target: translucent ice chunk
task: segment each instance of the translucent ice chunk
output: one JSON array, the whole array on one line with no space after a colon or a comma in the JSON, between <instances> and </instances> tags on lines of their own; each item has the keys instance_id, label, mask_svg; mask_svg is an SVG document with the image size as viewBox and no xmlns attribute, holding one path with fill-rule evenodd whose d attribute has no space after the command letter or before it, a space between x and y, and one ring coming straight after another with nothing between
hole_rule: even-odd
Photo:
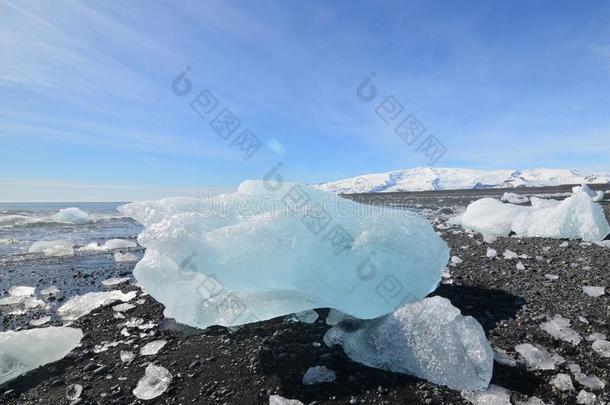
<instances>
[{"instance_id":1,"label":"translucent ice chunk","mask_svg":"<svg viewBox=\"0 0 610 405\"><path fill-rule=\"evenodd\" d=\"M480 232L487 241L491 241L500 236L508 236L512 231L519 236L578 239L590 241L600 241L610 233L610 226L605 217L602 207L593 201L584 187L575 187L571 196L562 201L532 199L532 207L527 207L504 203L491 198L484 198L471 203L467 208L460 220L463 227L469 230Z\"/></svg>"},{"instance_id":2,"label":"translucent ice chunk","mask_svg":"<svg viewBox=\"0 0 610 405\"><path fill-rule=\"evenodd\" d=\"M543 370L554 370L556 366L565 362L564 358L558 355L550 353L543 348L537 347L527 343L515 346L515 350L525 359L528 368L536 370L536 369Z\"/></svg>"},{"instance_id":3,"label":"translucent ice chunk","mask_svg":"<svg viewBox=\"0 0 610 405\"><path fill-rule=\"evenodd\" d=\"M448 260L448 248L425 218L408 210L364 205L312 187L285 183L271 187L265 182L249 181L241 184L237 192L205 199L179 198L129 204L120 208L121 212L134 218L145 225L146 229L139 237L139 244L147 248L144 258L137 265L133 275L148 292L165 306L165 315L181 323L203 328L213 325L234 326L312 309L328 307L359 318L371 319L391 312L404 302L411 302L424 297L438 285L443 268Z\"/></svg>"},{"instance_id":4,"label":"translucent ice chunk","mask_svg":"<svg viewBox=\"0 0 610 405\"><path fill-rule=\"evenodd\" d=\"M16 331L0 332L0 385L26 372L45 364L59 360L67 354L79 344L83 336L82 331L78 329L61 327L47 327L15 332Z\"/></svg>"},{"instance_id":5,"label":"translucent ice chunk","mask_svg":"<svg viewBox=\"0 0 610 405\"><path fill-rule=\"evenodd\" d=\"M549 321L542 323L540 326L541 329L557 339L566 341L574 345L578 345L581 342L582 338L579 333L569 327L571 323L569 319L565 318L560 315L555 315L554 318Z\"/></svg>"},{"instance_id":6,"label":"translucent ice chunk","mask_svg":"<svg viewBox=\"0 0 610 405\"><path fill-rule=\"evenodd\" d=\"M124 293L118 290L108 292L93 292L78 296L73 297L67 302L61 306L58 310L59 315L66 321L73 321L87 314L97 308L102 306L109 305L117 301L127 302L136 297L135 291Z\"/></svg>"},{"instance_id":7,"label":"translucent ice chunk","mask_svg":"<svg viewBox=\"0 0 610 405\"><path fill-rule=\"evenodd\" d=\"M149 364L146 369L144 377L141 378L133 392L137 399L148 400L158 397L163 394L169 386L172 380L172 375L166 368L152 364Z\"/></svg>"},{"instance_id":8,"label":"translucent ice chunk","mask_svg":"<svg viewBox=\"0 0 610 405\"><path fill-rule=\"evenodd\" d=\"M44 253L45 256L70 256L74 254L73 244L66 240L56 240L54 241L39 241L34 243L29 249L28 253Z\"/></svg>"},{"instance_id":9,"label":"translucent ice chunk","mask_svg":"<svg viewBox=\"0 0 610 405\"><path fill-rule=\"evenodd\" d=\"M391 314L377 319L366 321L351 321L357 325L347 325L341 324L330 329L323 339L328 346L341 345L348 356L353 360L369 366L412 375L459 390L481 390L487 388L492 374L494 355L482 328L474 318L462 315L446 298L433 297L403 306Z\"/></svg>"},{"instance_id":10,"label":"translucent ice chunk","mask_svg":"<svg viewBox=\"0 0 610 405\"><path fill-rule=\"evenodd\" d=\"M89 215L85 212L75 207L70 207L72 208L61 209L52 219L57 222L68 223L78 225L87 223L91 221Z\"/></svg>"}]
</instances>

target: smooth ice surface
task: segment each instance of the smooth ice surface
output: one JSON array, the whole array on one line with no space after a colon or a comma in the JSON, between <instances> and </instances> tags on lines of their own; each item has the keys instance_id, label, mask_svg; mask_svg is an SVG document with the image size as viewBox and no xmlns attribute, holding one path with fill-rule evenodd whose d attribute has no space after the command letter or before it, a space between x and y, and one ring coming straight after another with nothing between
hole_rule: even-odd
<instances>
[{"instance_id":1,"label":"smooth ice surface","mask_svg":"<svg viewBox=\"0 0 610 405\"><path fill-rule=\"evenodd\" d=\"M108 292L93 292L78 296L73 297L58 309L58 313L65 321L73 321L89 313L95 309L102 306L109 305L117 301L127 302L136 297L136 291L125 293L118 290Z\"/></svg>"},{"instance_id":2,"label":"smooth ice surface","mask_svg":"<svg viewBox=\"0 0 610 405\"><path fill-rule=\"evenodd\" d=\"M550 200L544 200L536 198L531 199L532 206L528 207L503 203L498 200L490 198L483 198L470 204L460 219L461 224L465 229L480 232L486 241L491 241L500 236L507 236L513 231L517 236L528 237L538 237L580 239L590 241L599 241L605 238L610 232L610 226L605 217L602 207L598 204L592 201L586 187L575 187L571 196L562 201Z\"/></svg>"},{"instance_id":3,"label":"smooth ice surface","mask_svg":"<svg viewBox=\"0 0 610 405\"><path fill-rule=\"evenodd\" d=\"M511 392L505 388L494 385L490 385L489 388L484 391L462 391L461 396L472 404L475 405L511 405L510 399L511 397Z\"/></svg>"},{"instance_id":4,"label":"smooth ice surface","mask_svg":"<svg viewBox=\"0 0 610 405\"><path fill-rule=\"evenodd\" d=\"M316 366L308 369L304 375L302 380L304 385L312 385L316 384L332 382L336 379L336 375L334 371L329 369L324 366Z\"/></svg>"},{"instance_id":5,"label":"smooth ice surface","mask_svg":"<svg viewBox=\"0 0 610 405\"><path fill-rule=\"evenodd\" d=\"M62 209L56 214L52 218L55 222L67 223L77 225L84 224L90 222L91 220L88 214L80 209L75 207L70 208Z\"/></svg>"},{"instance_id":6,"label":"smooth ice surface","mask_svg":"<svg viewBox=\"0 0 610 405\"><path fill-rule=\"evenodd\" d=\"M440 297L431 297L415 303L408 304L398 309L393 313L381 318L367 321L355 321L359 327L345 327L341 324L330 329L324 337L324 341L328 346L341 345L348 356L353 360L372 367L413 375L454 389L465 390L481 390L487 388L492 375L494 354L479 323L472 317L462 315L447 299Z\"/></svg>"},{"instance_id":7,"label":"smooth ice surface","mask_svg":"<svg viewBox=\"0 0 610 405\"><path fill-rule=\"evenodd\" d=\"M139 284L166 307L165 314L181 323L204 328L211 325L233 326L317 308L331 307L359 318L370 319L389 313L403 303L421 299L436 287L448 258L448 248L426 219L413 212L391 208L366 206L305 185L281 184L275 190L262 181L248 181L241 184L237 192L205 199L177 198L129 204L120 208L121 212L141 222L147 228L139 237L139 244L147 248L144 258L137 264L134 274Z\"/></svg>"},{"instance_id":8,"label":"smooth ice surface","mask_svg":"<svg viewBox=\"0 0 610 405\"><path fill-rule=\"evenodd\" d=\"M570 327L571 323L569 319L565 318L560 315L555 315L553 319L543 323L540 326L541 329L557 339L567 341L573 345L577 345L581 342L582 338L579 333L574 330Z\"/></svg>"},{"instance_id":9,"label":"smooth ice surface","mask_svg":"<svg viewBox=\"0 0 610 405\"><path fill-rule=\"evenodd\" d=\"M45 364L59 360L67 354L79 344L83 336L82 331L78 329L61 327L47 327L15 332L16 331L0 332L0 385L26 372Z\"/></svg>"},{"instance_id":10,"label":"smooth ice surface","mask_svg":"<svg viewBox=\"0 0 610 405\"><path fill-rule=\"evenodd\" d=\"M564 363L565 359L558 355L549 353L548 351L543 348L534 346L528 343L515 346L515 350L525 359L527 367L530 369L539 370L554 370L556 366Z\"/></svg>"},{"instance_id":11,"label":"smooth ice surface","mask_svg":"<svg viewBox=\"0 0 610 405\"><path fill-rule=\"evenodd\" d=\"M39 241L32 244L29 249L28 253L44 253L45 256L70 256L74 254L73 244L66 240L56 240L54 241Z\"/></svg>"},{"instance_id":12,"label":"smooth ice surface","mask_svg":"<svg viewBox=\"0 0 610 405\"><path fill-rule=\"evenodd\" d=\"M137 399L148 400L158 397L163 394L169 386L172 380L172 375L166 368L152 364L149 364L146 369L144 377L141 378L133 392Z\"/></svg>"},{"instance_id":13,"label":"smooth ice surface","mask_svg":"<svg viewBox=\"0 0 610 405\"><path fill-rule=\"evenodd\" d=\"M505 192L500 199L502 200L500 201L507 202L513 204L525 204L531 201L530 200L527 196L525 196L513 193Z\"/></svg>"},{"instance_id":14,"label":"smooth ice surface","mask_svg":"<svg viewBox=\"0 0 610 405\"><path fill-rule=\"evenodd\" d=\"M309 324L313 323L317 320L319 316L317 312L313 310L306 310L308 311L304 311L290 315L287 319L290 321L305 323Z\"/></svg>"}]
</instances>

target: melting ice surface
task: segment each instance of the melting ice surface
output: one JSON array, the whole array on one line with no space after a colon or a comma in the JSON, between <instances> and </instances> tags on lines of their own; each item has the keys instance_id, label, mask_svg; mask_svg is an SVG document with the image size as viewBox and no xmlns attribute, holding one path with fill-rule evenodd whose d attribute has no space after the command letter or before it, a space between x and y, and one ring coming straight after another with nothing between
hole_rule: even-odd
<instances>
[{"instance_id":1,"label":"melting ice surface","mask_svg":"<svg viewBox=\"0 0 610 405\"><path fill-rule=\"evenodd\" d=\"M473 391L487 388L492 375L494 354L479 323L472 317L462 315L447 299L440 297L433 297L401 307L393 313L378 319L338 325L330 329L324 337L324 341L328 346L341 345L348 356L353 360L372 367L413 375L454 389Z\"/></svg>"},{"instance_id":2,"label":"melting ice surface","mask_svg":"<svg viewBox=\"0 0 610 405\"><path fill-rule=\"evenodd\" d=\"M0 332L0 385L26 372L48 363L56 361L62 358L78 345L83 336L82 331L78 329L62 327L48 327L15 332L16 331Z\"/></svg>"},{"instance_id":3,"label":"melting ice surface","mask_svg":"<svg viewBox=\"0 0 610 405\"><path fill-rule=\"evenodd\" d=\"M498 200L490 198L483 198L470 204L460 219L462 226L467 229L480 232L487 241L491 241L500 236L508 236L512 231L519 236L556 238L579 239L590 241L600 241L610 234L610 226L605 217L602 207L598 204L592 201L593 192L585 185L574 188L571 196L562 201L531 198L531 207L509 204L505 204Z\"/></svg>"},{"instance_id":4,"label":"melting ice surface","mask_svg":"<svg viewBox=\"0 0 610 405\"><path fill-rule=\"evenodd\" d=\"M121 212L136 219L146 227L138 242L148 250L136 267L133 275L146 290L166 307L165 315L185 324L203 328L213 325L233 326L317 308L330 307L357 318L370 319L392 312L403 303L419 300L436 288L449 255L446 243L438 236L425 218L410 211L376 206L366 206L308 186L291 184L271 185L261 181L248 181L241 184L237 192L204 199L176 198L129 204L120 208Z\"/></svg>"},{"instance_id":5,"label":"melting ice surface","mask_svg":"<svg viewBox=\"0 0 610 405\"><path fill-rule=\"evenodd\" d=\"M76 225L83 224L90 222L91 220L88 214L76 207L71 207L69 208L61 209L53 218L56 222L60 222L74 224Z\"/></svg>"}]
</instances>

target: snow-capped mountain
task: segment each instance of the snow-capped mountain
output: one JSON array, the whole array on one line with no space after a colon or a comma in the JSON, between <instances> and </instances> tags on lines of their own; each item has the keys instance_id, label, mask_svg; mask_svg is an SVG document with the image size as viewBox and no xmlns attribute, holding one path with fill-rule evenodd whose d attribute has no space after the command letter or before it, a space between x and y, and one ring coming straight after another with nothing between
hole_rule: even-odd
<instances>
[{"instance_id":1,"label":"snow-capped mountain","mask_svg":"<svg viewBox=\"0 0 610 405\"><path fill-rule=\"evenodd\" d=\"M381 173L366 174L334 182L317 185L321 189L341 193L390 192L461 189L530 187L553 186L566 184L597 183L610 183L610 173L599 173L591 174L576 170L560 169L500 170L479 170L459 168L437 168L424 167Z\"/></svg>"}]
</instances>

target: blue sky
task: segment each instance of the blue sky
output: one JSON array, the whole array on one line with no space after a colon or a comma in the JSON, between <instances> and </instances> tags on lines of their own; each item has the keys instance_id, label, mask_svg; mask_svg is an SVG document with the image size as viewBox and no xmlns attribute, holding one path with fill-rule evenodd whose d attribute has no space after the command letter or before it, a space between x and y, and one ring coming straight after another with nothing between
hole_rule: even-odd
<instances>
[{"instance_id":1,"label":"blue sky","mask_svg":"<svg viewBox=\"0 0 610 405\"><path fill-rule=\"evenodd\" d=\"M259 178L280 161L283 177L298 182L325 182L364 173L428 165L426 155L402 141L374 110L390 94L404 106L404 115L413 114L447 149L436 165L486 169L505 168L560 167L610 172L610 3L605 1L467 2L439 1L134 1L124 2L30 1L0 0L0 200L126 200L206 193L207 189L229 190L245 179ZM264 145L246 161L239 151L210 128L210 119L201 119L189 103L206 88L220 102L214 114L227 107L242 124L233 136L248 128ZM378 98L366 104L356 96L356 87L373 71ZM189 65L192 93L181 98L173 93L171 82Z\"/></svg>"}]
</instances>

